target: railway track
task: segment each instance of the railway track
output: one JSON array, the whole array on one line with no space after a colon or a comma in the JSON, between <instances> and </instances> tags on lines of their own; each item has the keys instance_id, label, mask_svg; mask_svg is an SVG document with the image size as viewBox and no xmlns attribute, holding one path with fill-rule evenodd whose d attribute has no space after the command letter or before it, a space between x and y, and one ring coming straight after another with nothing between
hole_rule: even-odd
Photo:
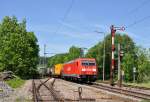
<instances>
[{"instance_id":1,"label":"railway track","mask_svg":"<svg viewBox=\"0 0 150 102\"><path fill-rule=\"evenodd\" d=\"M33 78L32 83L33 100L35 102L63 102L63 100L61 96L58 94L60 93L55 90L54 89L52 85L47 85L46 82L50 79L48 79L44 81L43 81L39 79L40 80L34 80Z\"/></svg>"},{"instance_id":2,"label":"railway track","mask_svg":"<svg viewBox=\"0 0 150 102\"><path fill-rule=\"evenodd\" d=\"M102 84L98 83L91 83L93 84L89 86L94 87L100 89L107 90L107 91L116 93L123 94L129 96L131 96L137 98L146 100L150 100L150 94L139 91L127 89L120 87L122 88L107 85Z\"/></svg>"},{"instance_id":3,"label":"railway track","mask_svg":"<svg viewBox=\"0 0 150 102\"><path fill-rule=\"evenodd\" d=\"M53 85L55 81L55 79L51 84L47 83L49 84L45 84L49 81L50 78L44 81L40 80L41 79L35 80L33 78L32 82L32 86L33 100L35 102L95 102L95 99L89 98L82 98L82 88L80 87L79 86L78 91L75 91L79 93L79 98L73 99L68 98L64 98L64 97L60 95L59 91L56 91L53 86Z\"/></svg>"},{"instance_id":4,"label":"railway track","mask_svg":"<svg viewBox=\"0 0 150 102\"><path fill-rule=\"evenodd\" d=\"M32 87L33 99L34 102L38 102L40 94L39 96L39 94L36 88L35 80L33 78L32 83Z\"/></svg>"}]
</instances>

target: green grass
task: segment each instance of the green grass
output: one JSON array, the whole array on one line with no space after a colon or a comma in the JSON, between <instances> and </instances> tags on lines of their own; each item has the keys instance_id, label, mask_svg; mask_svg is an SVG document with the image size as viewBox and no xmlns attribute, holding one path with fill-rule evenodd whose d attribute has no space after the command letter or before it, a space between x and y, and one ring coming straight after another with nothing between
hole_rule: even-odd
<instances>
[{"instance_id":1,"label":"green grass","mask_svg":"<svg viewBox=\"0 0 150 102\"><path fill-rule=\"evenodd\" d=\"M142 83L132 83L126 82L128 83L124 82L123 83L123 84L135 86L139 87L143 87L150 88L150 81L148 82L143 83L145 82ZM96 82L109 83L109 80L105 80L104 82L101 80L97 80ZM115 83L117 83L116 81Z\"/></svg>"},{"instance_id":2,"label":"green grass","mask_svg":"<svg viewBox=\"0 0 150 102\"><path fill-rule=\"evenodd\" d=\"M130 85L142 87L150 88L150 82L146 82L148 83L126 83L124 84Z\"/></svg>"},{"instance_id":3,"label":"green grass","mask_svg":"<svg viewBox=\"0 0 150 102\"><path fill-rule=\"evenodd\" d=\"M17 98L15 102L32 102L32 100L28 99L21 99Z\"/></svg>"},{"instance_id":4,"label":"green grass","mask_svg":"<svg viewBox=\"0 0 150 102\"><path fill-rule=\"evenodd\" d=\"M140 101L143 102L150 102L150 100L142 100L144 101Z\"/></svg>"},{"instance_id":5,"label":"green grass","mask_svg":"<svg viewBox=\"0 0 150 102\"><path fill-rule=\"evenodd\" d=\"M26 81L18 77L16 77L14 78L6 81L6 82L10 87L14 88L18 88L22 86L25 82Z\"/></svg>"}]
</instances>

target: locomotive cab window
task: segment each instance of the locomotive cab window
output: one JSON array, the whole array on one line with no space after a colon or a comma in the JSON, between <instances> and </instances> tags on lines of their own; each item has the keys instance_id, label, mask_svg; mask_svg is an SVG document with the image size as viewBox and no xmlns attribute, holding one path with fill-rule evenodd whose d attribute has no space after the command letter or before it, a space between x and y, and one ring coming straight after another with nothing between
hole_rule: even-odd
<instances>
[{"instance_id":1,"label":"locomotive cab window","mask_svg":"<svg viewBox=\"0 0 150 102\"><path fill-rule=\"evenodd\" d=\"M89 66L95 66L95 63L93 62L89 62Z\"/></svg>"},{"instance_id":2,"label":"locomotive cab window","mask_svg":"<svg viewBox=\"0 0 150 102\"><path fill-rule=\"evenodd\" d=\"M95 66L96 65L95 62L85 61L83 61L82 64L84 66Z\"/></svg>"},{"instance_id":3,"label":"locomotive cab window","mask_svg":"<svg viewBox=\"0 0 150 102\"><path fill-rule=\"evenodd\" d=\"M90 64L87 62L82 62L83 67L84 66L88 66Z\"/></svg>"}]
</instances>

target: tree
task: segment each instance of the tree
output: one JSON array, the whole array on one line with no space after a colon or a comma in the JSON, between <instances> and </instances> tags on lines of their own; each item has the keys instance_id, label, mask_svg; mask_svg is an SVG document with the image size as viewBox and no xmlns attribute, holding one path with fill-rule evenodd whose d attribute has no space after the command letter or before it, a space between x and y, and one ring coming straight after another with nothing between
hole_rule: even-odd
<instances>
[{"instance_id":1,"label":"tree","mask_svg":"<svg viewBox=\"0 0 150 102\"><path fill-rule=\"evenodd\" d=\"M26 21L24 20L20 23L18 23L18 21L16 17L10 17L6 16L2 21L2 22L0 25L0 68L1 68L0 70L10 70L19 75L22 77L29 76L36 72L36 68L38 61L38 57L39 47L37 44L37 39L34 34L33 32L27 32L26 27Z\"/></svg>"},{"instance_id":2,"label":"tree","mask_svg":"<svg viewBox=\"0 0 150 102\"><path fill-rule=\"evenodd\" d=\"M137 66L134 64L134 58L130 53L126 53L123 59L122 63L122 67L125 73L125 80L128 81L132 81L133 79L133 67Z\"/></svg>"},{"instance_id":3,"label":"tree","mask_svg":"<svg viewBox=\"0 0 150 102\"><path fill-rule=\"evenodd\" d=\"M64 54L56 54L56 55L49 58L48 61L48 67L52 67L56 64L63 63L65 62L65 57L69 55L66 53ZM68 61L68 60L67 59L67 61Z\"/></svg>"},{"instance_id":4,"label":"tree","mask_svg":"<svg viewBox=\"0 0 150 102\"><path fill-rule=\"evenodd\" d=\"M138 73L137 80L139 82L145 82L150 81L150 59L149 55L150 57L149 50L141 48L142 47L138 47L137 54L138 58L137 59L137 75Z\"/></svg>"},{"instance_id":5,"label":"tree","mask_svg":"<svg viewBox=\"0 0 150 102\"><path fill-rule=\"evenodd\" d=\"M80 57L80 48L74 46L70 47L69 52L70 53L61 54L57 54L54 56L50 57L48 61L48 65L49 67L53 67L55 64L64 63L75 59Z\"/></svg>"},{"instance_id":6,"label":"tree","mask_svg":"<svg viewBox=\"0 0 150 102\"><path fill-rule=\"evenodd\" d=\"M80 55L80 48L73 46L71 48L70 46L68 57L69 60L72 60L78 58Z\"/></svg>"},{"instance_id":7,"label":"tree","mask_svg":"<svg viewBox=\"0 0 150 102\"><path fill-rule=\"evenodd\" d=\"M133 41L128 35L124 34L120 35L122 34L116 34L115 37L115 59L117 63L117 56L118 58L117 51L118 53L117 44L120 43L121 45L123 50L129 53L133 53L133 51L131 50L133 50L135 46ZM100 42L93 47L89 49L88 54L87 52L86 57L96 58L94 59L96 59L99 70L99 77L102 78L102 74L103 58L103 47L104 41L103 41L101 42ZM108 79L110 78L110 74L111 60L111 36L112 35L108 34L107 35L104 40L105 40L105 45L106 47L105 52L106 50L105 60L106 58L105 63L105 74L106 78L104 79Z\"/></svg>"}]
</instances>

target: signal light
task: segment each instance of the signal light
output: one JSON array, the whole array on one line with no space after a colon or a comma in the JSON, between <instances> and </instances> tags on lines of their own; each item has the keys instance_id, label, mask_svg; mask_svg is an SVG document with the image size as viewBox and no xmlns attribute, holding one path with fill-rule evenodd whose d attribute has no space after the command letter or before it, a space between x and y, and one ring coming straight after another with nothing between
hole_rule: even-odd
<instances>
[{"instance_id":1,"label":"signal light","mask_svg":"<svg viewBox=\"0 0 150 102\"><path fill-rule=\"evenodd\" d=\"M120 54L119 57L120 55L120 59L121 61L124 55L124 52L122 51L120 51Z\"/></svg>"},{"instance_id":2,"label":"signal light","mask_svg":"<svg viewBox=\"0 0 150 102\"><path fill-rule=\"evenodd\" d=\"M120 51L120 56L123 56L124 54L124 52L122 51Z\"/></svg>"}]
</instances>

